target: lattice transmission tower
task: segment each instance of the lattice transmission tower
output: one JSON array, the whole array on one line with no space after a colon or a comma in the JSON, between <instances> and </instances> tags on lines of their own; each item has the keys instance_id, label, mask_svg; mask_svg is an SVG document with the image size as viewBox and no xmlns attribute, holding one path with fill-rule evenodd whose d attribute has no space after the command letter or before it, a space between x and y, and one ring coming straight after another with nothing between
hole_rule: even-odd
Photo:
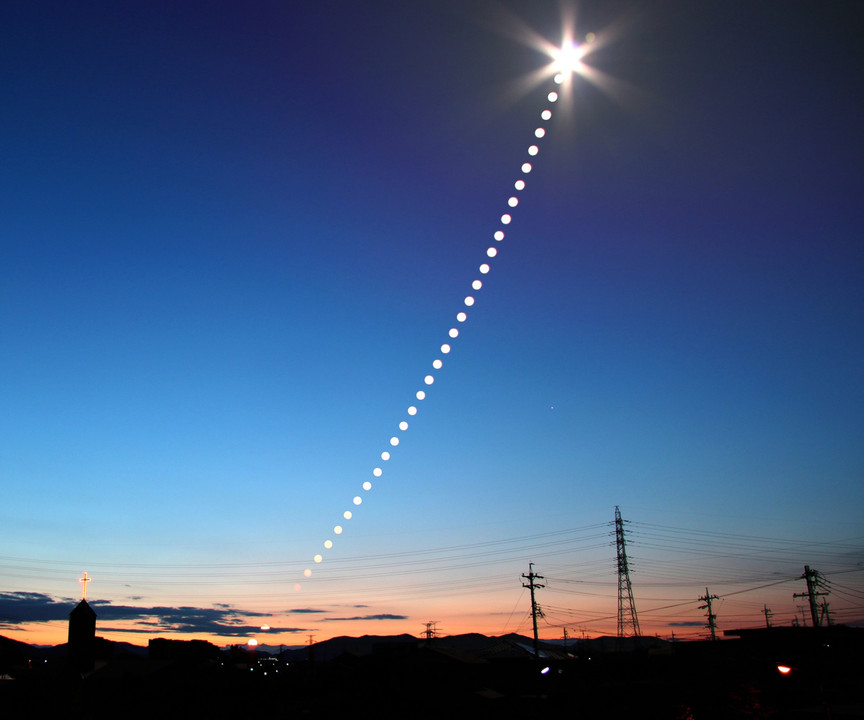
<instances>
[{"instance_id":1,"label":"lattice transmission tower","mask_svg":"<svg viewBox=\"0 0 864 720\"><path fill-rule=\"evenodd\" d=\"M615 506L615 529L617 556L618 590L618 601L617 634L619 638L630 636L637 637L641 635L633 594L626 551L626 545L624 523L618 506Z\"/></svg>"}]
</instances>

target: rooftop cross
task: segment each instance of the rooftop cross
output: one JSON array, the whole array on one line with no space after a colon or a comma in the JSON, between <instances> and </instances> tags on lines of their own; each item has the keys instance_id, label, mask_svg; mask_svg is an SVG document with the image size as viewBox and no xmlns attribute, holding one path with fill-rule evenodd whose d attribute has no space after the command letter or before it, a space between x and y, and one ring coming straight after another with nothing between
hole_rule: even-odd
<instances>
[{"instance_id":1,"label":"rooftop cross","mask_svg":"<svg viewBox=\"0 0 864 720\"><path fill-rule=\"evenodd\" d=\"M82 577L77 580L82 584L82 600L86 600L87 584L93 580L89 576L85 570Z\"/></svg>"}]
</instances>

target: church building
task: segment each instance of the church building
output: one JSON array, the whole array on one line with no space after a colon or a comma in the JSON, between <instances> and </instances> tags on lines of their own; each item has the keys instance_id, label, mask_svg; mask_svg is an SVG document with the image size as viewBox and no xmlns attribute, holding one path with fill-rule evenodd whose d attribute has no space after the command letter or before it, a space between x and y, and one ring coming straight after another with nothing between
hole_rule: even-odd
<instances>
[{"instance_id":1,"label":"church building","mask_svg":"<svg viewBox=\"0 0 864 720\"><path fill-rule=\"evenodd\" d=\"M68 657L70 665L79 672L86 672L93 669L95 660L95 641L96 613L86 601L86 584L90 579L85 571L83 578L79 579L83 587L83 594L82 599L69 615L68 640Z\"/></svg>"}]
</instances>

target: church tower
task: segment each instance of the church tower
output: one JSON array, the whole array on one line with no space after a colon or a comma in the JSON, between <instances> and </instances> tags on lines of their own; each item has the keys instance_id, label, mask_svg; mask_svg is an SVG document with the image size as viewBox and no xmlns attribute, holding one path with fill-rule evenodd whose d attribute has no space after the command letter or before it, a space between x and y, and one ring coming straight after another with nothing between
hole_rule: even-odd
<instances>
[{"instance_id":1,"label":"church tower","mask_svg":"<svg viewBox=\"0 0 864 720\"><path fill-rule=\"evenodd\" d=\"M79 580L82 584L82 599L69 615L68 640L68 658L71 666L77 671L86 672L93 669L95 660L95 637L96 613L86 601L86 584L91 580L86 573Z\"/></svg>"}]
</instances>

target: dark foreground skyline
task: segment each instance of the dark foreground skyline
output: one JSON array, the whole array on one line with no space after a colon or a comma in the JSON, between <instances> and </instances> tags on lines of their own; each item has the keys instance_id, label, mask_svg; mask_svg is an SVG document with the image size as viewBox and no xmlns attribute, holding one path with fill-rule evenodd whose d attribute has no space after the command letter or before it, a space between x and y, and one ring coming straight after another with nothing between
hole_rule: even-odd
<instances>
[{"instance_id":1,"label":"dark foreground skyline","mask_svg":"<svg viewBox=\"0 0 864 720\"><path fill-rule=\"evenodd\" d=\"M438 717L458 706L461 715L473 717L513 717L570 712L607 717L684 718L770 717L783 720L821 714L835 718L857 717L861 707L861 629L835 627L816 630L801 628L751 631L732 641L670 643L650 638L624 643L576 640L565 647L542 644L539 658L530 654L528 638L512 635L497 638L469 635L419 641L411 636L340 638L274 657L238 646L224 651L204 642L152 640L145 655L132 653L128 647L112 647L88 672L71 672L57 655L42 660L24 647L10 648L0 640L0 696L6 709L46 715L62 711L73 715L145 717L160 709L173 715L187 714L224 716L254 708L257 715L301 715L313 717ZM20 650L19 663L12 658Z\"/></svg>"}]
</instances>

